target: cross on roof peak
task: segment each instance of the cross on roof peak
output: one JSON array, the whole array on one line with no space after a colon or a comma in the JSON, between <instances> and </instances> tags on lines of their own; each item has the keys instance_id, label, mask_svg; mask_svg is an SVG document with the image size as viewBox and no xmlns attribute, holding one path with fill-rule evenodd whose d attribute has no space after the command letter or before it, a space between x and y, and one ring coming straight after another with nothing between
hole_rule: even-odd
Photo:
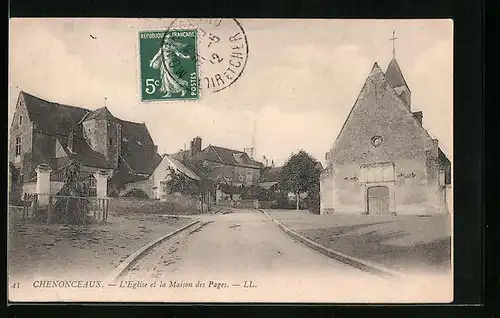
<instances>
[{"instance_id":1,"label":"cross on roof peak","mask_svg":"<svg viewBox=\"0 0 500 318\"><path fill-rule=\"evenodd\" d=\"M392 36L389 40L392 41L393 49L393 57L395 57L395 40L399 39L395 36L395 32L393 29Z\"/></svg>"}]
</instances>

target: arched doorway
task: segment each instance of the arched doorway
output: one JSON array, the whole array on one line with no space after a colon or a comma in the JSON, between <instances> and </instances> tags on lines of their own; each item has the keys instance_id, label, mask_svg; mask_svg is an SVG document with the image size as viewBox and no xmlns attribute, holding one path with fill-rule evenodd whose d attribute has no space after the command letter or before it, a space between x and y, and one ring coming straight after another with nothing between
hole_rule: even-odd
<instances>
[{"instance_id":1,"label":"arched doorway","mask_svg":"<svg viewBox=\"0 0 500 318\"><path fill-rule=\"evenodd\" d=\"M389 214L389 188L386 186L374 186L367 189L368 210L368 214Z\"/></svg>"}]
</instances>

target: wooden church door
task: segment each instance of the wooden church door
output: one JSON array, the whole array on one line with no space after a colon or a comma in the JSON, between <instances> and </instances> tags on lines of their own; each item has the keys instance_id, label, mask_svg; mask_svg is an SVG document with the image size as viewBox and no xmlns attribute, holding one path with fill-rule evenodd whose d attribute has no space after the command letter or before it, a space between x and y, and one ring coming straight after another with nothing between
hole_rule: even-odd
<instances>
[{"instance_id":1,"label":"wooden church door","mask_svg":"<svg viewBox=\"0 0 500 318\"><path fill-rule=\"evenodd\" d=\"M386 186L376 186L368 188L368 196L367 194L368 202L368 214L385 214L389 213L389 188Z\"/></svg>"}]
</instances>

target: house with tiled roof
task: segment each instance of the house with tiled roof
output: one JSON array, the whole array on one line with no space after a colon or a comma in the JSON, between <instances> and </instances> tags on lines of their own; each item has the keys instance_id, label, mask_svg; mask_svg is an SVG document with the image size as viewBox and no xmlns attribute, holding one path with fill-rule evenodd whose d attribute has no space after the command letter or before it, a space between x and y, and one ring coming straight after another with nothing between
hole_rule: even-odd
<instances>
[{"instance_id":1,"label":"house with tiled roof","mask_svg":"<svg viewBox=\"0 0 500 318\"><path fill-rule=\"evenodd\" d=\"M145 124L127 121L116 117L105 107L94 110L48 101L25 92L20 91L10 131L9 161L16 176L15 182L22 185L23 192L31 192L37 177L36 168L41 164L45 164L52 170L51 181L60 182L60 174L71 162L77 162L81 164L83 172L90 176L98 170L104 171L110 178L111 189L115 188L120 189L127 183L131 183L146 179L151 176L162 159L157 152L157 148ZM55 190L51 188L51 192L57 192L57 185ZM20 193L10 193L15 197Z\"/></svg>"},{"instance_id":2,"label":"house with tiled roof","mask_svg":"<svg viewBox=\"0 0 500 318\"><path fill-rule=\"evenodd\" d=\"M253 157L252 149L238 150L209 144L209 145L202 149L202 137L195 137L190 143L190 148L187 150L180 150L179 152L169 155L182 162L186 161L197 162L202 162L209 172L208 178L217 184L228 184L234 186L244 186L255 185L259 182L262 170L265 166L260 162L256 161ZM223 195L219 193L216 197L218 201Z\"/></svg>"},{"instance_id":3,"label":"house with tiled roof","mask_svg":"<svg viewBox=\"0 0 500 318\"><path fill-rule=\"evenodd\" d=\"M272 167L266 167L262 172L261 177L259 181L259 186L264 189L269 189L279 183L279 175L281 171L282 167L276 167L270 166Z\"/></svg>"},{"instance_id":4,"label":"house with tiled roof","mask_svg":"<svg viewBox=\"0 0 500 318\"><path fill-rule=\"evenodd\" d=\"M423 125L423 115L421 111L412 111L411 93L397 60L393 58L385 72L375 63L345 122L326 157L326 166L321 175L320 182L321 214L345 213L354 214L395 214L399 215L408 214L424 215L451 212L452 191L451 186L451 163L437 139L433 137Z\"/></svg>"}]
</instances>

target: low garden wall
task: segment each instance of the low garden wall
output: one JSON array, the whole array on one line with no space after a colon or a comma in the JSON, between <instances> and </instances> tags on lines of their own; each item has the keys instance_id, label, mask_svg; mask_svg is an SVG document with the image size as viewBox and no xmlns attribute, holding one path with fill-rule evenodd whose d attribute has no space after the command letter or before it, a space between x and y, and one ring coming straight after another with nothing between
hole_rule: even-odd
<instances>
[{"instance_id":1,"label":"low garden wall","mask_svg":"<svg viewBox=\"0 0 500 318\"><path fill-rule=\"evenodd\" d=\"M121 197L117 198L109 198L109 202L108 209L110 214L120 215L125 214L135 214L139 213L144 214L194 214L198 213L197 206L191 203L185 201L183 202L179 200L172 200L162 201L154 199L135 198L127 197Z\"/></svg>"}]
</instances>

